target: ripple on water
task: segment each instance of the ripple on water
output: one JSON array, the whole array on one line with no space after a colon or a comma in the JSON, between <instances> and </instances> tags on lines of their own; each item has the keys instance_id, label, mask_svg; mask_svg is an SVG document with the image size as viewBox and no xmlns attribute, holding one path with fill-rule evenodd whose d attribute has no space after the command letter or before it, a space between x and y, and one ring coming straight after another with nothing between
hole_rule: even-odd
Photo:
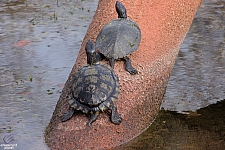
<instances>
[{"instance_id":1,"label":"ripple on water","mask_svg":"<svg viewBox=\"0 0 225 150\"><path fill-rule=\"evenodd\" d=\"M0 43L0 107L0 145L7 142L17 144L16 149L30 149L28 150L46 149L43 138L43 133L50 119L61 92L63 85L67 79L78 54L83 38L91 21L97 6L97 0L88 0L84 1L80 0L61 1L49 0L19 0L2 0L0 6L0 34L1 38Z\"/></svg>"},{"instance_id":2,"label":"ripple on water","mask_svg":"<svg viewBox=\"0 0 225 150\"><path fill-rule=\"evenodd\" d=\"M221 100L225 98L225 67L224 69L225 63L224 55L225 47L224 35L225 31L225 20L223 19L225 16L223 8L224 3L219 1L215 1L211 2L206 0L202 5L198 11L193 22L191 27L182 45L175 65L172 72L164 99L163 107L168 110L172 110L181 112L184 111L194 111L200 108L205 107L216 102Z\"/></svg>"}]
</instances>

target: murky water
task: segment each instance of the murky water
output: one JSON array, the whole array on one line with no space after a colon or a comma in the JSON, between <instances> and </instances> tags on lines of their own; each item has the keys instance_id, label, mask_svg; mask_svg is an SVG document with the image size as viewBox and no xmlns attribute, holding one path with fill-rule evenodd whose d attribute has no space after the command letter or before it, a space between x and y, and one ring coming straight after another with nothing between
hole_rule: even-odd
<instances>
[{"instance_id":1,"label":"murky water","mask_svg":"<svg viewBox=\"0 0 225 150\"><path fill-rule=\"evenodd\" d=\"M48 148L44 145L43 132L51 117L64 83L65 83L75 61L82 41L97 5L97 0L19 0L1 0L0 7L0 106L0 149L5 149L4 144L11 143L16 145L10 145L15 149L44 150ZM198 12L194 20L191 28L182 46L169 82L162 106L165 109L161 110L155 121L148 130L130 142L116 149L164 149L168 150L181 149L225 149L225 118L224 114L225 102L220 100L225 99L225 60L224 56L225 52L225 0L205 0Z\"/></svg>"},{"instance_id":2,"label":"murky water","mask_svg":"<svg viewBox=\"0 0 225 150\"><path fill-rule=\"evenodd\" d=\"M161 110L158 115L156 119L150 127L146 131L136 138L129 142L125 144L114 149L115 150L224 150L225 146L225 108L224 110L225 105L225 101L222 101L215 104L210 105L204 108L202 108L194 112L188 114L180 114L175 111L171 111Z\"/></svg>"},{"instance_id":3,"label":"murky water","mask_svg":"<svg viewBox=\"0 0 225 150\"><path fill-rule=\"evenodd\" d=\"M9 148L1 144L8 143L16 143L12 148L20 150L23 149L36 150L47 149L44 143L43 137L43 133L51 117L56 104L59 98L63 85L66 81L78 54L84 36L96 9L98 0L64 0L60 1L54 0L27 0L13 1L5 0L0 2L0 89L0 149Z\"/></svg>"},{"instance_id":4,"label":"murky water","mask_svg":"<svg viewBox=\"0 0 225 150\"><path fill-rule=\"evenodd\" d=\"M221 100L225 98L225 30L225 1L217 0L209 1L211 0L206 0L199 9L196 15L192 25L183 44L181 48L173 70L164 99L163 107L168 110L172 110L180 112L185 111L194 111L200 108L202 108Z\"/></svg>"}]
</instances>

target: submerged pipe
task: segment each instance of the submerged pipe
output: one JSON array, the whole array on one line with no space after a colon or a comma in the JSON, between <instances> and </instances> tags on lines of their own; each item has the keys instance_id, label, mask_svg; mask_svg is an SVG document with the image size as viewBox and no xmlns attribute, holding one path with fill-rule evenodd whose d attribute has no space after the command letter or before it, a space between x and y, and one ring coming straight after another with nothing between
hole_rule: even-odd
<instances>
[{"instance_id":1,"label":"submerged pipe","mask_svg":"<svg viewBox=\"0 0 225 150\"><path fill-rule=\"evenodd\" d=\"M133 53L129 56L134 67L138 70L138 74L134 75L130 75L125 69L124 63L120 60L115 63L114 69L119 78L120 89L121 93L116 103L119 112L123 119L120 125L111 124L108 113L101 113L97 120L89 126L86 125L89 118L84 114L76 114L69 120L65 122L61 122L61 115L69 110L69 105L66 98L68 94L68 87L71 75L73 73L87 63L86 58L86 54L84 48L88 38L94 41L104 25L111 20L117 18L117 14L115 10L115 4L116 0L100 0L95 14L83 41L82 46L75 64L67 81L58 102L49 124L45 132L45 139L47 146L51 149L69 150L70 149L108 149L119 145L130 140L141 133L149 126L156 116L159 110L161 103L168 81L170 74L180 47L196 12L202 1L202 0L141 0L126 0L120 1L126 6L128 17L136 22L139 26L142 33L142 37L140 45L137 51ZM105 61L102 63L109 63Z\"/></svg>"}]
</instances>

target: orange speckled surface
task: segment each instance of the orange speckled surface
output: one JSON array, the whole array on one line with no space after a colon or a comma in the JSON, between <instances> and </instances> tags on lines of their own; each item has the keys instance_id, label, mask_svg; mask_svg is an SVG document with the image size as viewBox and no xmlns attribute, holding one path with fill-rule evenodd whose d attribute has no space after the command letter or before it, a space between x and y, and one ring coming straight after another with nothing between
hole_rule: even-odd
<instances>
[{"instance_id":1,"label":"orange speckled surface","mask_svg":"<svg viewBox=\"0 0 225 150\"><path fill-rule=\"evenodd\" d=\"M119 78L121 93L116 103L119 112L123 119L120 125L111 124L108 113L101 113L98 119L89 127L85 125L90 117L83 114L76 114L69 120L61 123L60 118L63 113L68 111L69 107L66 97L68 90L68 84L70 77L66 83L49 124L45 132L45 140L50 149L68 150L81 149L109 149L128 141L142 132L149 126L156 116L159 110L163 95L165 91L169 77L181 44L190 26L197 9L201 3L201 0L135 0L131 1L127 0L122 1L127 9L128 17L136 22L140 27L142 34L141 43L137 51L133 53L129 56L133 66L140 72L136 75L130 75L124 68L124 63L120 61L116 61L114 69ZM94 41L103 26L112 19L117 18L117 14L115 10L115 0L100 0L96 13L90 25L82 44L82 47L71 73L75 72L79 68L86 64L86 55L84 50L84 46L88 39L92 39Z\"/></svg>"}]
</instances>

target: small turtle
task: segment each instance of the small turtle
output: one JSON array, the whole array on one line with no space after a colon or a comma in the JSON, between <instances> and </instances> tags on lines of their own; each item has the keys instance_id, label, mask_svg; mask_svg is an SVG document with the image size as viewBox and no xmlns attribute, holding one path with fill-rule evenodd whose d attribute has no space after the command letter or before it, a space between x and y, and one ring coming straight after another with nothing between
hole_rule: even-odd
<instances>
[{"instance_id":1,"label":"small turtle","mask_svg":"<svg viewBox=\"0 0 225 150\"><path fill-rule=\"evenodd\" d=\"M118 78L111 67L107 65L99 64L96 58L96 52L94 43L89 39L85 48L87 56L87 64L77 71L72 77L70 92L68 98L68 102L71 108L68 112L63 114L62 119L63 122L71 118L75 111L75 110L79 110L86 114L90 114L91 117L88 123L89 126L96 120L100 112L103 112L107 110L111 110L111 121L115 124L120 124L122 119L119 113L118 115L116 104L115 106L114 101L117 100L120 91L119 89Z\"/></svg>"},{"instance_id":2,"label":"small turtle","mask_svg":"<svg viewBox=\"0 0 225 150\"><path fill-rule=\"evenodd\" d=\"M103 27L96 39L96 48L98 49L99 55L98 54L99 60L100 60L105 57L109 59L110 64L113 69L114 67L114 61L118 59L122 59L125 60L126 65L125 69L131 74L137 74L137 70L136 69L132 67L130 59L126 56L137 50L138 47L140 43L141 37L141 32L139 26L133 21L127 18L126 9L122 3L117 1L115 6L118 14L118 18L111 21Z\"/></svg>"}]
</instances>

